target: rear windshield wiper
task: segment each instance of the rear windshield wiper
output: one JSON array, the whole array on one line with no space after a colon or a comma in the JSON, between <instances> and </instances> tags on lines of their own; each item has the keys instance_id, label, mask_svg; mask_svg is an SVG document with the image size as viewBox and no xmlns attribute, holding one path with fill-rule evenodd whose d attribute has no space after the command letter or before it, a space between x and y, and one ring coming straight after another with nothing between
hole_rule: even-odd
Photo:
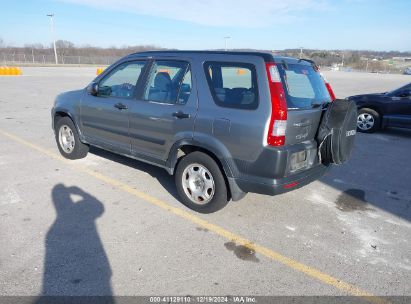
<instances>
[{"instance_id":1,"label":"rear windshield wiper","mask_svg":"<svg viewBox=\"0 0 411 304\"><path fill-rule=\"evenodd\" d=\"M322 107L322 109L326 108L331 103L328 101L324 101L326 102L319 102L321 103L316 102L312 102L311 104L312 108L315 108Z\"/></svg>"},{"instance_id":2,"label":"rear windshield wiper","mask_svg":"<svg viewBox=\"0 0 411 304\"><path fill-rule=\"evenodd\" d=\"M315 62L313 60L302 58L301 57L298 61L298 62L305 61L315 65Z\"/></svg>"},{"instance_id":3,"label":"rear windshield wiper","mask_svg":"<svg viewBox=\"0 0 411 304\"><path fill-rule=\"evenodd\" d=\"M288 66L287 62L284 60L282 60L282 63L285 70L288 70L289 69Z\"/></svg>"}]
</instances>

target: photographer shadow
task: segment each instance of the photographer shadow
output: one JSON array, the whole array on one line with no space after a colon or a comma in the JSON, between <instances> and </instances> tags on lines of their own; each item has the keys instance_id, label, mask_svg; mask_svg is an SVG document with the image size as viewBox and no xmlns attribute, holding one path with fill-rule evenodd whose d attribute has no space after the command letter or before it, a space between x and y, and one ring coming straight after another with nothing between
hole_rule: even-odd
<instances>
[{"instance_id":1,"label":"photographer shadow","mask_svg":"<svg viewBox=\"0 0 411 304\"><path fill-rule=\"evenodd\" d=\"M93 196L77 187L67 187L62 184L56 184L52 191L52 200L57 214L56 219L47 233L45 245L46 249L44 268L42 293L35 303L47 303L65 300L69 302L71 296L82 297L99 296L100 302L109 303L114 303L112 296L111 280L112 272L109 261L98 233L95 220L104 213L104 205ZM75 302L82 302L79 297ZM86 301L91 302L88 297Z\"/></svg>"}]
</instances>

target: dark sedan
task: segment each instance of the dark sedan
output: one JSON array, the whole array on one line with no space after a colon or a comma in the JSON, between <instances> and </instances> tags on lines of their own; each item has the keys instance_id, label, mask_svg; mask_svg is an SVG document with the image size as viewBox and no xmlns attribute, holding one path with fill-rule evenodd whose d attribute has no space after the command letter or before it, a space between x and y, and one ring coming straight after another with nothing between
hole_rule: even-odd
<instances>
[{"instance_id":1,"label":"dark sedan","mask_svg":"<svg viewBox=\"0 0 411 304\"><path fill-rule=\"evenodd\" d=\"M357 129L361 132L370 133L382 128L388 127L411 128L411 83L406 85L392 91L383 93L366 94L351 96L346 99L355 101L358 107Z\"/></svg>"}]
</instances>

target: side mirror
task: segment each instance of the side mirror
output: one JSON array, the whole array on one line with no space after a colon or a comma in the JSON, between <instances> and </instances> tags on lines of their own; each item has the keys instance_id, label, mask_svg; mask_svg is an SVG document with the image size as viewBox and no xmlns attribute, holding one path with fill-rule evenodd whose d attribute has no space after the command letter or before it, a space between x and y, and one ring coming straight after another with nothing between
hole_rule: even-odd
<instances>
[{"instance_id":1,"label":"side mirror","mask_svg":"<svg viewBox=\"0 0 411 304\"><path fill-rule=\"evenodd\" d=\"M98 83L94 82L93 82L87 86L87 93L91 95L96 96L98 93L99 87Z\"/></svg>"},{"instance_id":2,"label":"side mirror","mask_svg":"<svg viewBox=\"0 0 411 304\"><path fill-rule=\"evenodd\" d=\"M400 97L408 97L410 96L410 92L408 91L402 91L398 93L397 96Z\"/></svg>"},{"instance_id":3,"label":"side mirror","mask_svg":"<svg viewBox=\"0 0 411 304\"><path fill-rule=\"evenodd\" d=\"M180 92L187 93L189 93L191 90L191 88L189 84L183 84L185 83L181 84L181 87Z\"/></svg>"}]
</instances>

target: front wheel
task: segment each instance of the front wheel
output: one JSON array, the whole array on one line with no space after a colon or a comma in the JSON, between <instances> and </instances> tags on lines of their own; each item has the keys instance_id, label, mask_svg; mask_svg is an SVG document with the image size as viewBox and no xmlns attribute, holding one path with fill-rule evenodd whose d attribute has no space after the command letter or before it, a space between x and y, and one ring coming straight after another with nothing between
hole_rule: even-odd
<instances>
[{"instance_id":1,"label":"front wheel","mask_svg":"<svg viewBox=\"0 0 411 304\"><path fill-rule=\"evenodd\" d=\"M366 108L365 108L358 110L357 127L357 128L359 132L370 133L374 132L379 129L380 123L380 117L378 113L374 110Z\"/></svg>"},{"instance_id":2,"label":"front wheel","mask_svg":"<svg viewBox=\"0 0 411 304\"><path fill-rule=\"evenodd\" d=\"M182 203L191 209L203 213L211 213L219 210L226 206L228 202L228 197L227 188L224 176L217 163L208 155L204 153L196 151L184 156L178 164L175 176L175 181L178 193L181 199Z\"/></svg>"},{"instance_id":3,"label":"front wheel","mask_svg":"<svg viewBox=\"0 0 411 304\"><path fill-rule=\"evenodd\" d=\"M84 158L87 154L89 150L89 146L81 142L76 128L72 120L68 117L62 117L57 120L55 127L55 133L57 145L61 155L68 159L79 159Z\"/></svg>"}]
</instances>

